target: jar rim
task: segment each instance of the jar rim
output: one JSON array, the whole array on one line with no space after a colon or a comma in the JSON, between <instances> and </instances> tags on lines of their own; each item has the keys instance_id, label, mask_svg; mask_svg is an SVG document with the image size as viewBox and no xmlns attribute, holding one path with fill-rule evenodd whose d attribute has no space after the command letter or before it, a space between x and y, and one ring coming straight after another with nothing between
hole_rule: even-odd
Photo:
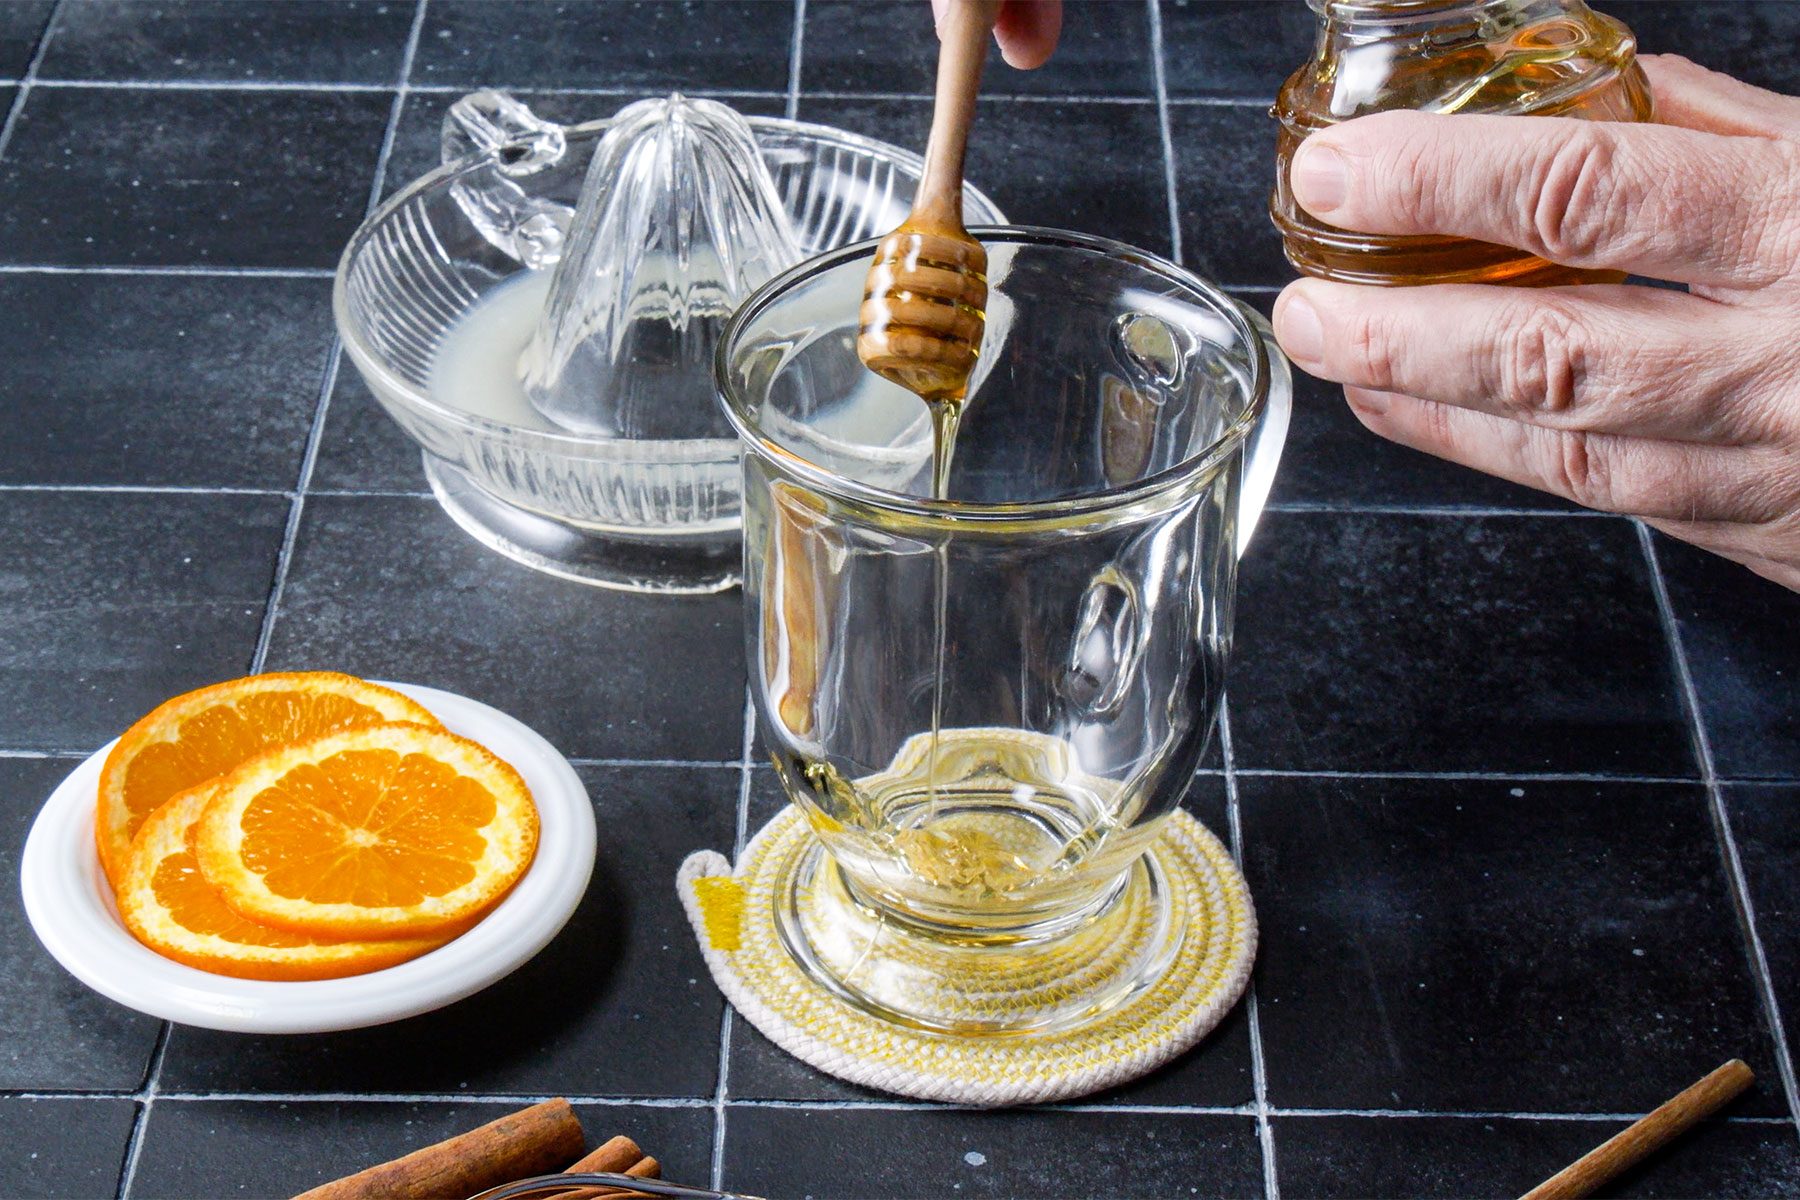
<instances>
[{"instance_id":1,"label":"jar rim","mask_svg":"<svg viewBox=\"0 0 1800 1200\"><path fill-rule=\"evenodd\" d=\"M1530 0L1304 0L1308 7L1319 16L1327 18L1335 16L1356 20L1404 22L1410 20L1473 13L1489 8L1517 6Z\"/></svg>"},{"instance_id":2,"label":"jar rim","mask_svg":"<svg viewBox=\"0 0 1800 1200\"><path fill-rule=\"evenodd\" d=\"M844 476L806 458L764 434L752 403L735 385L732 368L733 354L744 332L772 304L802 283L848 262L869 259L879 244L878 238L842 247L805 261L770 280L743 301L727 323L715 350L715 383L720 402L745 451L773 461L824 496L898 514L935 521L978 522L1056 522L1151 501L1207 475L1242 446L1261 421L1269 403L1272 373L1266 345L1243 305L1220 288L1167 259L1116 240L1046 227L1018 225L971 226L967 232L989 246L995 243L1087 251L1138 266L1204 300L1226 320L1245 349L1251 367L1245 405L1213 440L1175 464L1127 484L1044 500L995 503L935 499L893 491Z\"/></svg>"}]
</instances>

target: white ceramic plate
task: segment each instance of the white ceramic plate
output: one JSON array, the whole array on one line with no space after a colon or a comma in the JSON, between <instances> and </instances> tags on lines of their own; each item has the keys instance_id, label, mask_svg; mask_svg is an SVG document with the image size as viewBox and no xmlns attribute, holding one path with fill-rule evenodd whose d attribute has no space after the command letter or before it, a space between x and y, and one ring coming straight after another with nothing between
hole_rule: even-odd
<instances>
[{"instance_id":1,"label":"white ceramic plate","mask_svg":"<svg viewBox=\"0 0 1800 1200\"><path fill-rule=\"evenodd\" d=\"M477 701L428 687L388 683L428 707L451 731L481 742L519 771L532 791L542 826L535 861L511 893L478 926L437 950L389 969L336 980L295 982L241 980L207 973L161 957L131 938L118 914L95 851L94 813L99 775L111 743L82 763L54 791L33 825L22 856L21 883L26 914L40 941L67 970L95 990L128 1007L178 1023L228 1031L262 1033L326 1032L382 1024L439 1008L486 988L530 959L562 928L581 900L592 873L596 839L594 818L585 789L571 766L545 739L514 718Z\"/></svg>"}]
</instances>

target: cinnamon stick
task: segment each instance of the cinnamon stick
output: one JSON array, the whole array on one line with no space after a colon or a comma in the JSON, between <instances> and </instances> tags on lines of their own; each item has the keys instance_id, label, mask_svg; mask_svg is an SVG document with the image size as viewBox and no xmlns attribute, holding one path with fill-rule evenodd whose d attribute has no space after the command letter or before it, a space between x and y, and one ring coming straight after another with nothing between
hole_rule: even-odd
<instances>
[{"instance_id":1,"label":"cinnamon stick","mask_svg":"<svg viewBox=\"0 0 1800 1200\"><path fill-rule=\"evenodd\" d=\"M584 1151L585 1139L577 1117L566 1099L554 1099L505 1116L471 1131L300 1194L295 1200L440 1200L444 1197L463 1197L528 1176L554 1172Z\"/></svg>"},{"instance_id":2,"label":"cinnamon stick","mask_svg":"<svg viewBox=\"0 0 1800 1200\"><path fill-rule=\"evenodd\" d=\"M629 1138L620 1134L565 1169L568 1174L589 1172L623 1174L638 1178L660 1178L660 1165L655 1158L643 1155L641 1149ZM600 1197L610 1197L619 1200L646 1196L639 1192L625 1192L605 1187L583 1187L553 1193L545 1200L596 1200Z\"/></svg>"},{"instance_id":3,"label":"cinnamon stick","mask_svg":"<svg viewBox=\"0 0 1800 1200\"><path fill-rule=\"evenodd\" d=\"M1754 1082L1754 1074L1743 1061L1733 1059L1528 1192L1521 1200L1575 1200L1585 1197L1719 1109L1745 1091Z\"/></svg>"},{"instance_id":4,"label":"cinnamon stick","mask_svg":"<svg viewBox=\"0 0 1800 1200\"><path fill-rule=\"evenodd\" d=\"M563 1173L626 1173L644 1158L643 1152L633 1140L620 1134L566 1168Z\"/></svg>"}]
</instances>

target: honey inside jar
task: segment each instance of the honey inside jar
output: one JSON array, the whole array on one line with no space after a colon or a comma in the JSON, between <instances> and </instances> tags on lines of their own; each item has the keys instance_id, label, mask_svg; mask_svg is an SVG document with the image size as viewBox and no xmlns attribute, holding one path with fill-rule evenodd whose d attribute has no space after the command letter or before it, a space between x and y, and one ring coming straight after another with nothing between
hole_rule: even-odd
<instances>
[{"instance_id":1,"label":"honey inside jar","mask_svg":"<svg viewBox=\"0 0 1800 1200\"><path fill-rule=\"evenodd\" d=\"M1534 286L1623 281L1624 272L1585 270L1555 264L1518 249L1456 237L1376 235L1346 231L1319 221L1296 205L1288 182L1291 161L1303 138L1333 124L1369 113L1392 110L1574 117L1593 120L1648 121L1653 118L1649 84L1635 58L1635 39L1623 24L1571 0L1308 0L1321 19L1316 56L1287 79L1272 112L1280 123L1272 214L1289 260L1303 275L1382 286L1475 281Z\"/></svg>"}]
</instances>

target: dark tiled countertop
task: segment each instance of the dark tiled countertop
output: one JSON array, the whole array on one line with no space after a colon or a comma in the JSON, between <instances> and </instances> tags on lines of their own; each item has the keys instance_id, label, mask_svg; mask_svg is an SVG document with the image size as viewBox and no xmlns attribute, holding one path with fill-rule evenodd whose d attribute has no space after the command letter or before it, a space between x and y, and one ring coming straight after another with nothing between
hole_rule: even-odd
<instances>
[{"instance_id":1,"label":"dark tiled countertop","mask_svg":"<svg viewBox=\"0 0 1800 1200\"><path fill-rule=\"evenodd\" d=\"M894 1101L813 1074L726 1013L680 919L670 878L686 850L721 847L780 803L770 775L749 761L738 596L655 600L580 588L514 567L459 533L425 493L417 459L339 358L329 322L329 270L350 232L384 191L430 166L442 108L471 86L506 86L554 117L602 115L641 93L679 88L918 144L928 121L929 51L898 51L890 23L924 0L602 4L403 0L149 3L2 0L0 51L0 864L10 876L34 809L71 764L166 695L251 669L325 666L449 687L516 713L574 757L607 831L592 893L564 935L516 976L451 1009L389 1027L335 1036L253 1039L160 1025L90 994L44 955L23 924L16 887L0 888L0 1195L280 1195L555 1093L576 1099L592 1137L628 1131L665 1160L670 1176L778 1196L1462 1195L1515 1193L1728 1056L1747 1058L1761 1082L1730 1114L1618 1189L1633 1196L1800 1195L1790 1056L1800 1029L1800 599L1619 518L1589 515L1371 440L1323 386L1304 379L1273 512L1244 567L1236 670L1218 763L1196 782L1194 809L1238 848L1261 911L1263 946L1252 995L1201 1048L1155 1076L1080 1104L989 1114ZM1173 255L1265 306L1288 274L1263 214L1275 85L1306 53L1312 21L1298 3L1071 3L1063 50L1041 73L992 72L970 170L1016 219L1104 232ZM1800 93L1800 4L1614 2L1651 50L1674 49L1762 84Z\"/></svg>"}]
</instances>

